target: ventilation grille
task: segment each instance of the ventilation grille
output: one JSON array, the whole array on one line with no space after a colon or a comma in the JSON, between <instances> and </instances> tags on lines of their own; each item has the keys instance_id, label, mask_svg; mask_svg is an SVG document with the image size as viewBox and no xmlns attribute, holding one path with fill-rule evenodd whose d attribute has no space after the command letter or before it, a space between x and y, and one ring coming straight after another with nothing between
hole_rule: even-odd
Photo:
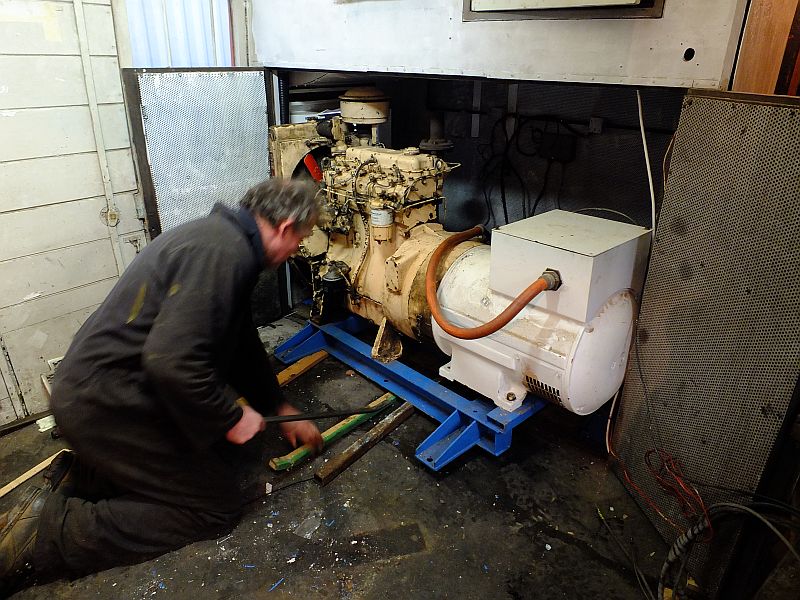
<instances>
[{"instance_id":1,"label":"ventilation grille","mask_svg":"<svg viewBox=\"0 0 800 600\"><path fill-rule=\"evenodd\" d=\"M185 72L138 72L144 134L162 232L208 214L216 201L234 207L246 190L269 176L267 104L263 71L189 71Z\"/></svg>"},{"instance_id":2,"label":"ventilation grille","mask_svg":"<svg viewBox=\"0 0 800 600\"><path fill-rule=\"evenodd\" d=\"M645 468L644 455L648 449L662 447L681 462L685 475L695 483L708 504L730 497L712 485L752 492L758 487L789 410L800 367L800 286L800 111L797 105L763 105L743 96L696 93L684 99L665 196L649 266L637 332L626 377L614 443L634 482L678 525L688 526L675 500L663 492ZM698 543L691 557L690 570L703 587L715 597L736 544L719 540L710 545ZM668 543L675 540L676 532L634 493L643 508Z\"/></svg>"},{"instance_id":3,"label":"ventilation grille","mask_svg":"<svg viewBox=\"0 0 800 600\"><path fill-rule=\"evenodd\" d=\"M525 375L525 383L528 390L540 397L548 401L563 407L563 404L560 397L560 390L542 382L539 380L529 375Z\"/></svg>"}]
</instances>

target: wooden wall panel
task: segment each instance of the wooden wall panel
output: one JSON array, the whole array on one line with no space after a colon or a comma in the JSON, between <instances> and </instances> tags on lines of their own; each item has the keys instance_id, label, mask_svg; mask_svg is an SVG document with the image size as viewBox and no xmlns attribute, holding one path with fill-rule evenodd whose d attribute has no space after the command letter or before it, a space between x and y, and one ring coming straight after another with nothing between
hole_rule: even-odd
<instances>
[{"instance_id":1,"label":"wooden wall panel","mask_svg":"<svg viewBox=\"0 0 800 600\"><path fill-rule=\"evenodd\" d=\"M118 59L116 57L100 56L92 56L91 59L92 70L95 81L96 92L99 103L116 103L123 102L123 96L120 76Z\"/></svg>"},{"instance_id":2,"label":"wooden wall panel","mask_svg":"<svg viewBox=\"0 0 800 600\"><path fill-rule=\"evenodd\" d=\"M114 23L109 0L83 0L79 11L73 1L0 0L0 215L0 338L6 345L11 362L0 360L0 373L8 381L18 382L29 411L45 409L39 376L48 370L46 360L64 353L75 331L114 286L120 272L146 243L133 192L138 190L120 78ZM110 228L100 213L109 205L100 165L106 163L120 223ZM0 385L0 423L18 417L22 410L15 390L7 395ZM90 106L86 77L91 77L96 95ZM83 14L86 38L79 38L76 22ZM104 148L96 151L95 126L102 132ZM81 39L86 41L81 56Z\"/></svg>"},{"instance_id":3,"label":"wooden wall panel","mask_svg":"<svg viewBox=\"0 0 800 600\"><path fill-rule=\"evenodd\" d=\"M42 323L62 315L100 304L117 281L117 276L51 295L35 298L29 301L0 309L0 330L10 332Z\"/></svg>"},{"instance_id":4,"label":"wooden wall panel","mask_svg":"<svg viewBox=\"0 0 800 600\"><path fill-rule=\"evenodd\" d=\"M88 153L49 157L0 163L0 188L3 192L0 196L0 213L102 195L103 188L99 165L96 153ZM119 193L138 189L130 148L124 148L107 152L114 193Z\"/></svg>"},{"instance_id":5,"label":"wooden wall panel","mask_svg":"<svg viewBox=\"0 0 800 600\"><path fill-rule=\"evenodd\" d=\"M93 151L95 146L89 108L84 106L74 106L0 111L0 139L10 141L0 145L0 161L25 159Z\"/></svg>"},{"instance_id":6,"label":"wooden wall panel","mask_svg":"<svg viewBox=\"0 0 800 600\"><path fill-rule=\"evenodd\" d=\"M40 2L11 0L0 3L0 54L24 54L79 55L79 47L73 3L57 2Z\"/></svg>"},{"instance_id":7,"label":"wooden wall panel","mask_svg":"<svg viewBox=\"0 0 800 600\"><path fill-rule=\"evenodd\" d=\"M5 307L39 297L67 290L117 276L117 268L109 237L103 239L6 261L0 261L0 280L3 284L0 288L0 308Z\"/></svg>"},{"instance_id":8,"label":"wooden wall panel","mask_svg":"<svg viewBox=\"0 0 800 600\"><path fill-rule=\"evenodd\" d=\"M0 197L0 212L9 211L102 195L103 188L99 165L96 153L66 155L0 163L0 189L4 190Z\"/></svg>"},{"instance_id":9,"label":"wooden wall panel","mask_svg":"<svg viewBox=\"0 0 800 600\"><path fill-rule=\"evenodd\" d=\"M41 323L2 334L9 353L13 358L14 371L29 411L36 412L46 410L48 406L42 387L41 374L49 371L47 360L61 356L66 352L74 334L97 307L91 306L74 312L64 314Z\"/></svg>"},{"instance_id":10,"label":"wooden wall panel","mask_svg":"<svg viewBox=\"0 0 800 600\"><path fill-rule=\"evenodd\" d=\"M131 148L107 151L107 156L112 186L115 193L126 191L138 190L137 178Z\"/></svg>"},{"instance_id":11,"label":"wooden wall panel","mask_svg":"<svg viewBox=\"0 0 800 600\"><path fill-rule=\"evenodd\" d=\"M19 56L7 55L0 57L0 87L5 92L0 95L0 109L11 109L79 105L87 104L86 90L83 81L83 71L80 56Z\"/></svg>"},{"instance_id":12,"label":"wooden wall panel","mask_svg":"<svg viewBox=\"0 0 800 600\"><path fill-rule=\"evenodd\" d=\"M106 149L120 149L129 148L131 144L128 132L127 117L124 104L120 103L102 104L98 107Z\"/></svg>"},{"instance_id":13,"label":"wooden wall panel","mask_svg":"<svg viewBox=\"0 0 800 600\"><path fill-rule=\"evenodd\" d=\"M44 206L31 209L0 214L0 262L33 254L46 252L108 237L108 227L101 218L101 210L107 206L105 196Z\"/></svg>"},{"instance_id":14,"label":"wooden wall panel","mask_svg":"<svg viewBox=\"0 0 800 600\"><path fill-rule=\"evenodd\" d=\"M117 56L117 51L111 6L92 5L84 5L84 13L86 22L89 50L90 55L96 55Z\"/></svg>"},{"instance_id":15,"label":"wooden wall panel","mask_svg":"<svg viewBox=\"0 0 800 600\"><path fill-rule=\"evenodd\" d=\"M0 109L12 109L80 105L87 105L87 98L83 76L83 67L79 56L11 55L0 55ZM91 57L92 70L95 80L98 102L102 104L123 102L118 63L115 57Z\"/></svg>"},{"instance_id":16,"label":"wooden wall panel","mask_svg":"<svg viewBox=\"0 0 800 600\"><path fill-rule=\"evenodd\" d=\"M774 93L785 51L792 22L798 7L798 0L752 0L745 25L745 30L734 75L733 91L769 94Z\"/></svg>"}]
</instances>

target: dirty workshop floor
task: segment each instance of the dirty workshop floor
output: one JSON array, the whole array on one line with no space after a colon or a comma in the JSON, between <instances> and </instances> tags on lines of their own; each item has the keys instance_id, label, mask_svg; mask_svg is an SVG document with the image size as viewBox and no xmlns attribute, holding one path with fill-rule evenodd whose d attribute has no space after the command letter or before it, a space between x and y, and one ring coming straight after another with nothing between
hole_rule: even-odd
<instances>
[{"instance_id":1,"label":"dirty workshop floor","mask_svg":"<svg viewBox=\"0 0 800 600\"><path fill-rule=\"evenodd\" d=\"M415 447L434 429L434 422L418 412L331 483L321 488L311 477L325 456L344 449L370 426L364 425L339 441L317 460L276 475L266 466L269 458L287 453L288 447L272 426L248 450L252 462L247 470L242 493L255 496L270 482L274 491L250 504L239 526L224 539L199 542L139 565L116 568L73 581L33 587L14 595L15 600L190 598L194 600L227 598L458 599L634 599L642 597L628 562L597 516L599 506L625 548L634 550L653 590L666 546L606 465L604 449L583 434L584 420L552 406L517 428L511 450L496 458L475 449L440 473L433 473L414 458ZM284 388L288 399L302 409L358 408L381 394L381 390L330 357ZM5 484L65 445L31 426L0 438L0 480ZM301 325L290 318L262 329L262 339L272 348ZM6 511L26 485L1 500L0 510Z\"/></svg>"}]
</instances>

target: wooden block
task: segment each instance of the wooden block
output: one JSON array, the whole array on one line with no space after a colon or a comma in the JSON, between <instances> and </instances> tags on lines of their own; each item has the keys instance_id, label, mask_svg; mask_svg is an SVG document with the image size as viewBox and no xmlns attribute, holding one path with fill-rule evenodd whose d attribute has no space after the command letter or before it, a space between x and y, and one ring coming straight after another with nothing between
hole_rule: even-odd
<instances>
[{"instance_id":1,"label":"wooden block","mask_svg":"<svg viewBox=\"0 0 800 600\"><path fill-rule=\"evenodd\" d=\"M326 358L328 354L324 349L301 359L280 372L277 376L278 382L280 386L284 386L301 375Z\"/></svg>"},{"instance_id":2,"label":"wooden block","mask_svg":"<svg viewBox=\"0 0 800 600\"><path fill-rule=\"evenodd\" d=\"M372 417L376 413L366 413L352 416L345 419L322 433L323 443L325 447L354 428ZM285 470L294 466L312 454L315 449L311 446L306 444L283 456L274 458L269 461L269 467L276 471ZM398 399L394 394L387 393L368 404L366 408L387 407Z\"/></svg>"},{"instance_id":3,"label":"wooden block","mask_svg":"<svg viewBox=\"0 0 800 600\"><path fill-rule=\"evenodd\" d=\"M404 404L383 419L368 432L340 454L331 459L316 471L315 477L322 485L326 485L356 461L378 442L411 416L415 407L406 401Z\"/></svg>"}]
</instances>

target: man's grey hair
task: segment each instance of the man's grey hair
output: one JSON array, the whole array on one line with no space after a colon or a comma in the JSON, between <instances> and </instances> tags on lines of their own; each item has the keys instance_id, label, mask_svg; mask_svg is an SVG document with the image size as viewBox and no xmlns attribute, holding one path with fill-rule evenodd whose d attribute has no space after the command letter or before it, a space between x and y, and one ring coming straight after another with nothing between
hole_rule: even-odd
<instances>
[{"instance_id":1,"label":"man's grey hair","mask_svg":"<svg viewBox=\"0 0 800 600\"><path fill-rule=\"evenodd\" d=\"M320 209L317 197L320 188L315 184L306 180L275 178L270 178L249 189L240 201L240 205L267 220L271 225L276 226L287 220L294 219L294 229L298 231L312 226L320 213Z\"/></svg>"}]
</instances>

